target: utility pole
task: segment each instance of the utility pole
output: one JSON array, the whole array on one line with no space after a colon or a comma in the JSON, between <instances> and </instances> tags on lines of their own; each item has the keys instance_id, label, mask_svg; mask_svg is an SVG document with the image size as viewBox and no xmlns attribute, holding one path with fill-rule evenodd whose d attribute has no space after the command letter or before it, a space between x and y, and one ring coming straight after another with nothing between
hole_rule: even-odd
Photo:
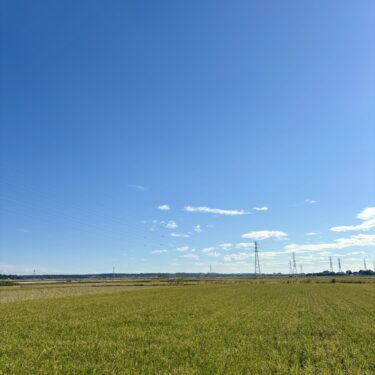
<instances>
[{"instance_id":1,"label":"utility pole","mask_svg":"<svg viewBox=\"0 0 375 375\"><path fill-rule=\"evenodd\" d=\"M255 241L254 245L255 253L255 258L254 271L255 275L261 275L261 272L259 258L258 245L256 241Z\"/></svg>"},{"instance_id":2,"label":"utility pole","mask_svg":"<svg viewBox=\"0 0 375 375\"><path fill-rule=\"evenodd\" d=\"M297 267L296 263L295 252L292 253L293 270L293 274L296 275L297 273Z\"/></svg>"},{"instance_id":3,"label":"utility pole","mask_svg":"<svg viewBox=\"0 0 375 375\"><path fill-rule=\"evenodd\" d=\"M209 270L210 275L212 272L212 267L210 263Z\"/></svg>"},{"instance_id":4,"label":"utility pole","mask_svg":"<svg viewBox=\"0 0 375 375\"><path fill-rule=\"evenodd\" d=\"M113 278L115 278L115 266L113 266Z\"/></svg>"},{"instance_id":5,"label":"utility pole","mask_svg":"<svg viewBox=\"0 0 375 375\"><path fill-rule=\"evenodd\" d=\"M342 273L341 261L339 257L338 259L338 272L341 273Z\"/></svg>"},{"instance_id":6,"label":"utility pole","mask_svg":"<svg viewBox=\"0 0 375 375\"><path fill-rule=\"evenodd\" d=\"M333 269L332 257L330 255L329 259L330 265L330 272L333 273L334 272Z\"/></svg>"}]
</instances>

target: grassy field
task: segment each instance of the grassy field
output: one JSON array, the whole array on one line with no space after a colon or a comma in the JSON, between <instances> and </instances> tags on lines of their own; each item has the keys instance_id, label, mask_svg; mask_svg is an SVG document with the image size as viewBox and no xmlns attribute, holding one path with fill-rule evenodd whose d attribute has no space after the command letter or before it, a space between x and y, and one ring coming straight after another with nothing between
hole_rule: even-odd
<instances>
[{"instance_id":1,"label":"grassy field","mask_svg":"<svg viewBox=\"0 0 375 375\"><path fill-rule=\"evenodd\" d=\"M292 282L287 279L263 280L216 280L188 282L118 282L114 284L40 286L36 285L2 287L1 292L0 315L1 338L0 353L0 374L260 374L375 374L375 284L371 279L349 280L354 282L327 282L323 280Z\"/></svg>"}]
</instances>

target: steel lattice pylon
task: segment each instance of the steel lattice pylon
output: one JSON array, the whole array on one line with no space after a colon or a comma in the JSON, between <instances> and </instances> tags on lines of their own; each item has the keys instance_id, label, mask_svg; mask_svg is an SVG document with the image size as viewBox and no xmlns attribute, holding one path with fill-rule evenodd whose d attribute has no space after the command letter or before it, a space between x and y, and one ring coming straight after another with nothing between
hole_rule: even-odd
<instances>
[{"instance_id":1,"label":"steel lattice pylon","mask_svg":"<svg viewBox=\"0 0 375 375\"><path fill-rule=\"evenodd\" d=\"M341 261L339 257L338 259L338 272L341 273L342 273Z\"/></svg>"},{"instance_id":2,"label":"steel lattice pylon","mask_svg":"<svg viewBox=\"0 0 375 375\"><path fill-rule=\"evenodd\" d=\"M255 258L254 271L255 275L260 275L261 273L259 258L259 254L258 245L256 241L255 242L254 246L255 248Z\"/></svg>"},{"instance_id":3,"label":"steel lattice pylon","mask_svg":"<svg viewBox=\"0 0 375 375\"><path fill-rule=\"evenodd\" d=\"M333 273L334 272L333 269L332 257L330 255L329 259L330 265L330 272Z\"/></svg>"},{"instance_id":4,"label":"steel lattice pylon","mask_svg":"<svg viewBox=\"0 0 375 375\"><path fill-rule=\"evenodd\" d=\"M297 275L297 266L296 261L295 254L293 251L292 256L292 260L293 274L296 275Z\"/></svg>"}]
</instances>

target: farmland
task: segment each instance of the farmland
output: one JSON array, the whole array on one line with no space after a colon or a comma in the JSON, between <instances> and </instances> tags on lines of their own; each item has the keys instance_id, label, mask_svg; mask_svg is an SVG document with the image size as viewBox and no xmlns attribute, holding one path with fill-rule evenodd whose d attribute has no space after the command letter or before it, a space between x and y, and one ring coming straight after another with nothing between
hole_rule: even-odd
<instances>
[{"instance_id":1,"label":"farmland","mask_svg":"<svg viewBox=\"0 0 375 375\"><path fill-rule=\"evenodd\" d=\"M334 280L290 280L289 279L246 280L136 281L122 281L103 283L10 286L1 288L0 323L2 333L0 351L0 374L6 374L371 374L375 373L375 284L373 279L349 280L343 278L341 283Z\"/></svg>"}]
</instances>

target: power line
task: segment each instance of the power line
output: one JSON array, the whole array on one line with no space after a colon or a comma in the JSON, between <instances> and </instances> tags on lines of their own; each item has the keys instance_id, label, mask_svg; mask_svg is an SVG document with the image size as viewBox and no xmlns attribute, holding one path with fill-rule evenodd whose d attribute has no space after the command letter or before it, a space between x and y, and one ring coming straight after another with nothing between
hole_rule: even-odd
<instances>
[{"instance_id":1,"label":"power line","mask_svg":"<svg viewBox=\"0 0 375 375\"><path fill-rule=\"evenodd\" d=\"M23 190L30 197L31 194L33 205L28 199L27 201L12 197L6 198L4 195L2 198L13 204L20 204L30 209L34 212L40 212L48 215L55 214L59 218L63 219L93 228L96 232L100 231L117 235L135 238L139 238L144 229L139 225L140 221L134 220L133 217L121 215L115 218L112 214L110 216L101 210L92 206L88 207L76 202L61 202L61 192L55 189L50 189L47 185L47 190L43 191L30 185L8 182L1 178L0 185L10 185L11 189L10 192L12 195L19 189ZM100 205L99 199L94 202L96 206ZM126 221L131 223L131 229L126 225ZM88 218L91 222L87 222ZM79 212L78 217L76 214ZM94 224L92 221L94 218Z\"/></svg>"},{"instance_id":2,"label":"power line","mask_svg":"<svg viewBox=\"0 0 375 375\"><path fill-rule=\"evenodd\" d=\"M104 236L122 242L126 238L127 240L131 239L141 241L142 239L141 233L137 229L134 231L130 231L124 228L120 230L113 229L108 228L109 222L103 224L107 224L107 228L101 224L86 221L82 219L81 215L77 216L73 214L67 214L64 210L43 206L36 205L28 201L18 199L2 197L2 201L7 201L13 204L13 209L15 208L14 204L27 209L27 212L22 212L23 216L31 217L33 219L51 224L58 222L60 226L63 225L68 226L75 230L84 231L92 235L94 232L95 235ZM3 206L3 211L14 213L11 209ZM146 241L154 246L164 246L161 244L151 243L150 240ZM94 218L98 219L98 215L93 214L89 215ZM42 216L37 215L38 211L42 213ZM117 223L121 222L118 218ZM146 239L143 235L143 241ZM99 218L101 218L99 213Z\"/></svg>"}]
</instances>

